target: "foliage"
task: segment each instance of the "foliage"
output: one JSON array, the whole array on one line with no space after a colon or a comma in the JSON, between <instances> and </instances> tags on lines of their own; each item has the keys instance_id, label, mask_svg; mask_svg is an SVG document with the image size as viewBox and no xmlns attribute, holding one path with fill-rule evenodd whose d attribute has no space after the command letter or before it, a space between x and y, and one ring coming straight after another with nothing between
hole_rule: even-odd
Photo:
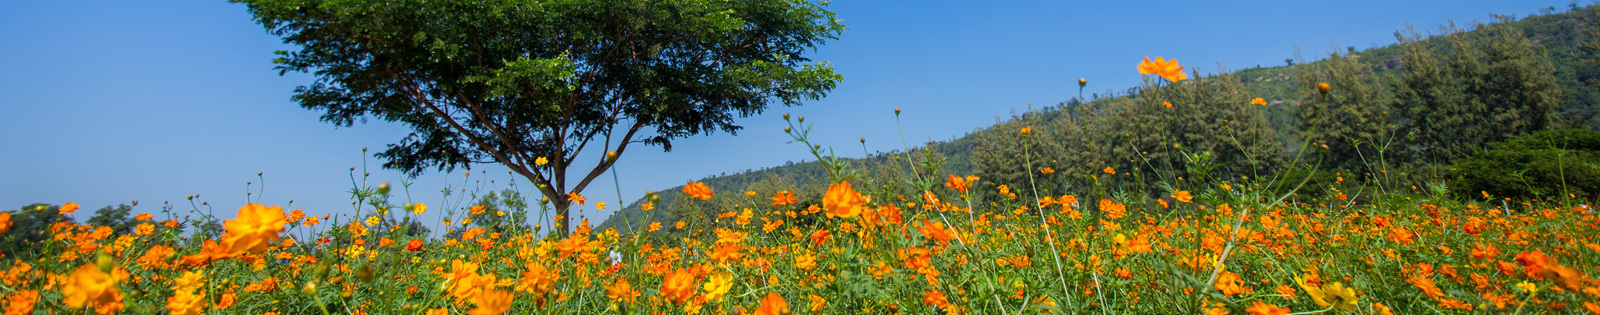
<instances>
[{"instance_id":1,"label":"foliage","mask_svg":"<svg viewBox=\"0 0 1600 315\"><path fill-rule=\"evenodd\" d=\"M22 206L17 210L7 211L10 215L10 231L0 236L0 254L0 258L11 259L36 259L42 255L40 245L51 237L50 227L55 223L71 220L66 216L58 212L59 206L39 203Z\"/></svg>"},{"instance_id":2,"label":"foliage","mask_svg":"<svg viewBox=\"0 0 1600 315\"><path fill-rule=\"evenodd\" d=\"M442 170L479 163L500 163L539 186L539 191L553 202L559 216L566 218L569 193L578 193L614 163L630 144L642 143L670 150L672 139L720 131L732 133L740 129L732 119L761 113L770 102L791 106L823 97L841 79L826 62L811 64L802 54L839 34L844 28L824 6L806 1L562 1L543 3L515 1L335 1L233 0L245 4L262 26L300 49L274 60L281 72L312 72L317 82L297 88L294 99L307 109L323 111L322 120L344 127L369 117L406 124L415 131L377 155L389 160L383 165L415 175L432 166ZM600 143L604 155L579 155L590 143ZM570 166L592 162L593 168L568 174Z\"/></svg>"},{"instance_id":3,"label":"foliage","mask_svg":"<svg viewBox=\"0 0 1600 315\"><path fill-rule=\"evenodd\" d=\"M1542 131L1490 144L1491 149L1455 163L1457 177L1451 182L1450 187L1456 195L1462 198L1473 198L1481 194L1498 198L1529 199L1580 197L1587 199L1600 197L1600 133L1582 130L1570 129Z\"/></svg>"}]
</instances>

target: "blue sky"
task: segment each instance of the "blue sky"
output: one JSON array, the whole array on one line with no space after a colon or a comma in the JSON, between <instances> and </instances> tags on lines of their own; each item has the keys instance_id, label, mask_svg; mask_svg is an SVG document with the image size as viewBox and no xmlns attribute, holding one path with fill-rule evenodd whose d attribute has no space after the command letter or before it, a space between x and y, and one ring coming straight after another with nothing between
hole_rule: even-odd
<instances>
[{"instance_id":1,"label":"blue sky","mask_svg":"<svg viewBox=\"0 0 1600 315\"><path fill-rule=\"evenodd\" d=\"M295 87L313 81L307 74L279 75L270 62L274 50L293 50L255 24L243 6L219 1L0 1L0 107L5 114L0 130L0 209L9 210L33 203L79 202L86 210L77 215L85 220L96 208L139 200L136 212L159 213L163 201L171 201L180 214L192 207L184 197L197 194L226 219L246 202L248 181L262 204L291 206L314 214L350 213L351 168L367 164L373 182L401 183L403 175L379 167L383 162L362 154L363 146L378 151L409 133L405 126L376 122L341 129L317 120L319 113L303 109L288 99ZM905 135L910 142L950 139L993 123L1017 110L1054 104L1076 95L1076 79L1089 79L1088 92L1122 91L1140 82L1134 65L1145 56L1172 58L1204 72L1281 64L1300 48L1307 59L1320 59L1333 45L1366 48L1394 43L1393 33L1410 23L1423 30L1450 21L1489 20L1489 12L1526 16L1550 6L1564 12L1567 1L1232 1L1228 2L1020 1L834 1L830 7L850 29L815 52L813 59L831 61L844 79L828 98L795 108L773 107L764 114L738 120L746 128L736 136L723 133L679 140L671 153L652 147L632 147L617 165L622 198L630 202L648 190L666 188L711 175L779 165L810 156L782 132L781 113L804 115L815 127L813 140L849 156L861 156L857 139L865 137L870 150L890 151L901 148L892 110L902 108ZM471 175L432 173L413 179L410 201L430 204L429 217L458 204L460 191L446 201L441 188L505 187L511 178L501 166L480 164ZM584 195L616 206L618 188L607 173ZM597 223L604 215L590 204L582 210ZM515 179L528 194L526 180Z\"/></svg>"}]
</instances>

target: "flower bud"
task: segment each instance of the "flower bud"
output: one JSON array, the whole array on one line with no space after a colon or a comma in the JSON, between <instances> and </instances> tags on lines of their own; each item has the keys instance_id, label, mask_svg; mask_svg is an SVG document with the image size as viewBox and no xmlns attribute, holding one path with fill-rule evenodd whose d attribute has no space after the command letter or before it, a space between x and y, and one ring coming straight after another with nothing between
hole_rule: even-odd
<instances>
[{"instance_id":1,"label":"flower bud","mask_svg":"<svg viewBox=\"0 0 1600 315\"><path fill-rule=\"evenodd\" d=\"M606 153L606 157L608 161L614 161L618 158L619 154L618 152L614 151L609 151Z\"/></svg>"},{"instance_id":2,"label":"flower bud","mask_svg":"<svg viewBox=\"0 0 1600 315\"><path fill-rule=\"evenodd\" d=\"M895 115L897 115L897 116L901 114L901 109L899 108L895 108L894 111Z\"/></svg>"},{"instance_id":3,"label":"flower bud","mask_svg":"<svg viewBox=\"0 0 1600 315\"><path fill-rule=\"evenodd\" d=\"M786 119L786 121L790 119L790 114L788 113L784 113L782 116L785 121Z\"/></svg>"},{"instance_id":4,"label":"flower bud","mask_svg":"<svg viewBox=\"0 0 1600 315\"><path fill-rule=\"evenodd\" d=\"M388 195L391 189L391 187L389 183L386 182L384 183L379 184L377 190L379 195Z\"/></svg>"},{"instance_id":5,"label":"flower bud","mask_svg":"<svg viewBox=\"0 0 1600 315\"><path fill-rule=\"evenodd\" d=\"M1081 77L1078 81L1078 86L1079 84L1080 88L1085 87L1087 83L1086 79L1082 78Z\"/></svg>"},{"instance_id":6,"label":"flower bud","mask_svg":"<svg viewBox=\"0 0 1600 315\"><path fill-rule=\"evenodd\" d=\"M792 132L792 129L793 128L785 126L787 127L784 127L784 131L785 133L789 133Z\"/></svg>"},{"instance_id":7,"label":"flower bud","mask_svg":"<svg viewBox=\"0 0 1600 315\"><path fill-rule=\"evenodd\" d=\"M1318 82L1317 88L1319 92L1325 94L1329 92L1331 88L1331 87L1328 83L1324 82L1320 82L1319 84Z\"/></svg>"}]
</instances>

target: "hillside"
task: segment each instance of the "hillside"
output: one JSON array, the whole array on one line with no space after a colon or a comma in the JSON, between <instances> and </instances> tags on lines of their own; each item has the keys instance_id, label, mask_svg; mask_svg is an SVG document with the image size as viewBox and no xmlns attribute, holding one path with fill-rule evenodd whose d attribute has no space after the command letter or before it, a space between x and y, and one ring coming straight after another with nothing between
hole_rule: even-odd
<instances>
[{"instance_id":1,"label":"hillside","mask_svg":"<svg viewBox=\"0 0 1600 315\"><path fill-rule=\"evenodd\" d=\"M1564 105L1556 109L1553 126L1600 130L1600 94L1592 81L1600 77L1600 67L1586 60L1593 58L1594 52L1589 43L1594 37L1596 14L1592 7L1577 10L1518 18L1498 17L1503 25L1516 29L1535 46L1535 54L1552 65ZM1053 126L1045 130L1083 128L1077 133L1035 136L1040 141L1062 143L1088 140L1093 128L1107 128L1091 126L1097 115L1117 114L1116 107L1140 102L1142 86L1122 95L1101 95L1089 100L1065 100L1054 106L1028 110L995 125L974 131L950 141L929 143L912 151L930 150L937 156L948 158L938 174L979 175L993 184L1017 183L1017 175L978 167L985 164L973 160L1006 161L1000 155L1021 153L993 152L999 141L1010 141L1005 134L1022 126ZM1238 108L1229 117L1248 117L1259 115L1261 130L1251 131L1265 135L1261 143L1238 156L1249 156L1252 149L1288 153L1301 143L1303 131L1296 110L1309 96L1304 88L1315 83L1303 82L1313 72L1328 68L1329 58L1317 58L1313 61L1298 60L1292 65L1247 68L1204 78L1213 84L1238 85L1242 90L1221 98L1237 102L1237 97L1266 99L1269 106ZM738 194L756 187L796 187L802 204L815 202L827 175L816 160L700 179L721 194ZM1402 71L1406 50L1403 42L1359 51L1352 46L1313 56L1342 56L1358 62L1363 79L1379 86L1394 85ZM1113 158L1071 158L1075 151L1106 151L1086 153L1090 155L1115 155L1117 148L1071 148L1060 144L1061 161L1079 161L1077 165L1042 159L1029 168L1051 167L1082 178L1064 180L1056 187L1043 187L1044 191L1067 192L1086 185L1083 179L1105 165L1133 168L1135 174L1145 165ZM911 177L906 160L920 155L893 152L860 159L846 159L856 168L890 173L898 178ZM633 222L641 222L648 215L667 226L681 219L671 211L642 212L639 207L645 200L641 198L622 210ZM1452 46L1444 39L1451 29L1436 27L1422 33L1430 36L1416 42L1431 51L1447 52ZM1135 192L1157 185L1174 185L1171 179L1158 179L1160 174L1153 174L1121 187ZM661 199L656 209L669 209L682 190L682 185L659 189ZM1460 31L1467 38L1487 36L1482 25L1473 24ZM623 229L623 223L614 214L599 227ZM1255 120L1206 117L1222 122L1222 128ZM718 212L736 210L738 202L724 202ZM758 202L771 195L763 190L764 195L749 197ZM1260 168L1230 170L1243 175ZM1280 165L1286 161L1262 161L1267 165ZM1196 145L1196 140L1188 139L1183 145ZM1171 155L1164 159L1177 159L1186 156ZM1218 152L1220 158L1228 156L1228 152ZM1146 159L1145 164L1163 157ZM1117 127L1123 133L1130 127ZM1410 33L1397 31L1397 36ZM1208 100L1195 100L1200 105ZM1247 125L1241 130L1253 130Z\"/></svg>"}]
</instances>

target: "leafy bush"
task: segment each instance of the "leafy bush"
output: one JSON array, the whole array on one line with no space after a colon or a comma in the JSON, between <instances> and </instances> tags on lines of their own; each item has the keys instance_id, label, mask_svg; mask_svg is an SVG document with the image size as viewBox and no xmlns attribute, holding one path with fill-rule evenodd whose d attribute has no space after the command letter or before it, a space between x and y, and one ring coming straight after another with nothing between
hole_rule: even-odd
<instances>
[{"instance_id":1,"label":"leafy bush","mask_svg":"<svg viewBox=\"0 0 1600 315\"><path fill-rule=\"evenodd\" d=\"M1452 191L1459 196L1469 197L1486 193L1497 198L1506 197L1517 199L1568 195L1589 198L1600 194L1600 133L1582 130L1573 129L1569 130L1549 130L1512 138L1504 142L1492 143L1487 151L1456 163L1453 168L1457 176L1451 183Z\"/></svg>"}]
</instances>

